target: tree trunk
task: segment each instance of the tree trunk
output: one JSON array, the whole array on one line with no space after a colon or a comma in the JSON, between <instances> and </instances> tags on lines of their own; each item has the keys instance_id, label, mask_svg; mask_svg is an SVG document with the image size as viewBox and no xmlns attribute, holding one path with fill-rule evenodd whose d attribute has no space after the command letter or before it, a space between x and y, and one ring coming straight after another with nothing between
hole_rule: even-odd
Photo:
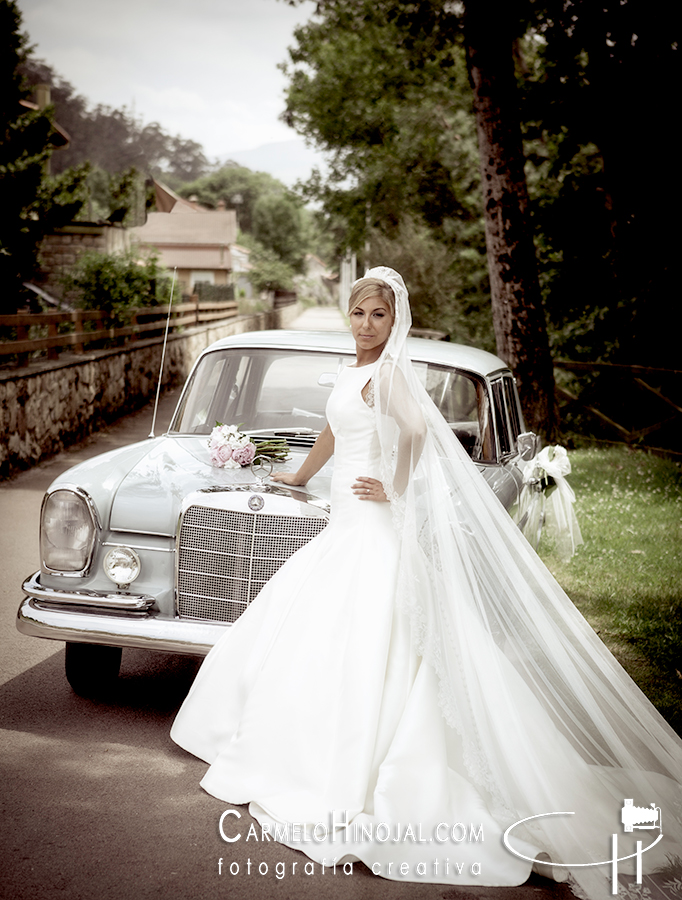
<instances>
[{"instance_id":1,"label":"tree trunk","mask_svg":"<svg viewBox=\"0 0 682 900\"><path fill-rule=\"evenodd\" d=\"M503 4L495 6L495 17L491 22L489 4L473 2L467 4L465 31L469 69L473 89L481 168L487 254L490 278L493 320L498 354L516 374L526 426L548 440L557 440L558 411L555 403L553 369L539 286L532 229L529 219L529 202L525 173L513 61L513 27Z\"/></svg>"}]
</instances>

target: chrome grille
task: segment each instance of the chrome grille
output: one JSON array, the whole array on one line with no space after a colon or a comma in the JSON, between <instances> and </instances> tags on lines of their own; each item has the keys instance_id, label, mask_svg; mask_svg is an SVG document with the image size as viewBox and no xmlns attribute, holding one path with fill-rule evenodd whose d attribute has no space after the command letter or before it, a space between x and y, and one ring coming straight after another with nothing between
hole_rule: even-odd
<instances>
[{"instance_id":1,"label":"chrome grille","mask_svg":"<svg viewBox=\"0 0 682 900\"><path fill-rule=\"evenodd\" d=\"M323 529L328 521L323 517L305 517L232 511L199 506L190 506L183 517L178 548L178 612L180 616L229 622L234 622L286 559Z\"/></svg>"}]
</instances>

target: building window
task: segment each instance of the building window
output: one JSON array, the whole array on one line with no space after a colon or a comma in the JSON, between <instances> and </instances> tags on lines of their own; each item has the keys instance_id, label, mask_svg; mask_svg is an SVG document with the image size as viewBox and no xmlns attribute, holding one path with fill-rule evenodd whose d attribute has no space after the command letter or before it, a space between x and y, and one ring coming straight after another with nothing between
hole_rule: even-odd
<instances>
[{"instance_id":1,"label":"building window","mask_svg":"<svg viewBox=\"0 0 682 900\"><path fill-rule=\"evenodd\" d=\"M193 293L195 289L195 285L200 282L215 284L215 272L212 270L192 270L190 273L190 291Z\"/></svg>"}]
</instances>

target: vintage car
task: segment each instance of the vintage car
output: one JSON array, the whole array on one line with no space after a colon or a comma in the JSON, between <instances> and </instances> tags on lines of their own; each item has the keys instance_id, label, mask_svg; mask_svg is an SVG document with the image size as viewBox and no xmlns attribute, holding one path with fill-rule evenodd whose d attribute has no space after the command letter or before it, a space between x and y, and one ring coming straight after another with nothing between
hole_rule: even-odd
<instances>
[{"instance_id":1,"label":"vintage car","mask_svg":"<svg viewBox=\"0 0 682 900\"><path fill-rule=\"evenodd\" d=\"M325 404L339 371L354 360L354 343L346 333L253 332L218 341L202 352L184 388L167 434L106 453L72 468L53 482L43 500L40 530L41 569L22 584L26 596L18 612L18 628L23 634L66 641L66 675L75 692L93 696L110 686L118 675L122 646L203 656L257 595L262 586L295 550L326 526L333 459L305 488L291 488L268 481L267 475L251 468L218 468L211 463L207 439L216 422L237 424L256 441L283 436L291 449L288 461L276 463L278 471L295 470L326 423ZM514 379L501 360L486 352L446 342L409 338L409 351L419 378L499 499L513 513L519 498L523 461L535 452L534 436L526 435Z\"/></svg>"}]
</instances>

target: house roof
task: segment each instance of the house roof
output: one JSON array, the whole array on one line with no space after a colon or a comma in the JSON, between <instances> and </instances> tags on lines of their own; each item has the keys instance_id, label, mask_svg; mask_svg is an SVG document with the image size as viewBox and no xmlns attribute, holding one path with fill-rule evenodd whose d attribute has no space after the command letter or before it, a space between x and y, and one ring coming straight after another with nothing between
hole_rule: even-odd
<instances>
[{"instance_id":1,"label":"house roof","mask_svg":"<svg viewBox=\"0 0 682 900\"><path fill-rule=\"evenodd\" d=\"M70 135L55 121L52 122L52 131L50 135L50 143L56 148L62 148L68 146L71 140ZM18 103L29 110L38 110L41 108L34 102L21 99Z\"/></svg>"},{"instance_id":2,"label":"house roof","mask_svg":"<svg viewBox=\"0 0 682 900\"><path fill-rule=\"evenodd\" d=\"M221 270L232 271L232 258L229 247L193 247L185 245L166 245L158 247L159 256L162 264L168 268L173 268L197 270Z\"/></svg>"},{"instance_id":3,"label":"house roof","mask_svg":"<svg viewBox=\"0 0 682 900\"><path fill-rule=\"evenodd\" d=\"M161 250L163 245L172 244L221 246L235 243L237 234L236 210L200 211L183 209L182 213L153 212L148 214L147 223L131 230L143 243L154 245Z\"/></svg>"}]
</instances>

